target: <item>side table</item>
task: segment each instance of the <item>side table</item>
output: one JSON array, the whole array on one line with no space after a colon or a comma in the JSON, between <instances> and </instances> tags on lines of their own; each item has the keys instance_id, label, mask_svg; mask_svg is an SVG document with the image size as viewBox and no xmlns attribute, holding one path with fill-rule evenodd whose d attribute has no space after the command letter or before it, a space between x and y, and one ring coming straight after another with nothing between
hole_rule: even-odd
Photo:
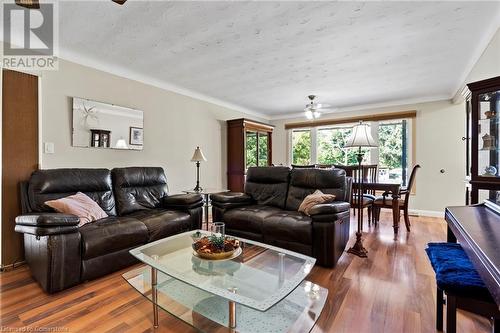
<instances>
[{"instance_id":1,"label":"side table","mask_svg":"<svg viewBox=\"0 0 500 333\"><path fill-rule=\"evenodd\" d=\"M203 196L204 206L204 216L206 225L206 229L208 232L209 222L209 208L211 205L210 195L219 193L228 192L230 191L227 189L204 189L200 191L190 190L186 190L182 192L190 194L194 193L195 194L200 194Z\"/></svg>"}]
</instances>

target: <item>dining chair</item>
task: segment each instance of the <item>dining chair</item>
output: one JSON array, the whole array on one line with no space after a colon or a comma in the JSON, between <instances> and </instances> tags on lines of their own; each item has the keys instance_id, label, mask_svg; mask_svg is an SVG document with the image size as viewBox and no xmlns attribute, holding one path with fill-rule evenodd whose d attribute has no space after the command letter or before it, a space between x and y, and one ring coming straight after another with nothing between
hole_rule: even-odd
<instances>
[{"instance_id":1,"label":"dining chair","mask_svg":"<svg viewBox=\"0 0 500 333\"><path fill-rule=\"evenodd\" d=\"M417 170L422 167L418 164L413 167L411 172L407 188L401 188L399 193L399 208L403 213L405 221L406 228L409 233L411 224L408 211L410 195L415 182L416 174ZM373 212L375 225L379 222L381 208L385 208L392 209L392 199L390 196L393 194L389 192L384 192L382 196L377 196L373 203Z\"/></svg>"},{"instance_id":2,"label":"dining chair","mask_svg":"<svg viewBox=\"0 0 500 333\"><path fill-rule=\"evenodd\" d=\"M375 198L375 192L363 190L362 203L362 209L367 208L368 224L371 225L373 215L372 212L372 205ZM362 165L362 176L364 182L377 182L378 176L378 165ZM346 170L346 176L352 177L354 182L359 182L359 165L334 165L335 168L340 168ZM354 193L358 191L351 191L351 208L353 208L354 216L358 207L358 197L356 193Z\"/></svg>"}]
</instances>

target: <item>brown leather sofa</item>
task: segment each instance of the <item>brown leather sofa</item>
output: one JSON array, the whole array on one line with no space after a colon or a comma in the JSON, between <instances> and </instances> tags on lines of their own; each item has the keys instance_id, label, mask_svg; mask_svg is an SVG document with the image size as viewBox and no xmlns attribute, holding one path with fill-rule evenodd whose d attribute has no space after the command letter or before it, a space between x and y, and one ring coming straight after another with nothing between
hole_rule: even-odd
<instances>
[{"instance_id":1,"label":"brown leather sofa","mask_svg":"<svg viewBox=\"0 0 500 333\"><path fill-rule=\"evenodd\" d=\"M56 169L35 171L28 182L24 183L21 187L23 215L17 217L15 230L24 234L25 257L32 274L46 292L51 293L65 289L81 282L99 277L133 264L135 260L128 250L152 241L190 230L201 228L202 210L202 199L200 195L168 195L167 180L162 168L154 167L129 167L131 168L101 169ZM43 202L75 194L78 190L91 197L109 216L78 228L79 218L73 215L56 213Z\"/></svg>"},{"instance_id":2,"label":"brown leather sofa","mask_svg":"<svg viewBox=\"0 0 500 333\"><path fill-rule=\"evenodd\" d=\"M248 169L245 187L245 193L231 192L211 195L214 221L223 221L226 225L226 232L232 235L255 240L312 256L316 258L319 265L330 267L334 266L345 249L349 236L350 221L349 202L352 183L352 179L345 176L345 171L340 169L290 169L286 167L256 167ZM332 203L316 205L311 211L311 216L307 216L297 211L306 195L313 193L316 189L336 195L336 201Z\"/></svg>"}]
</instances>

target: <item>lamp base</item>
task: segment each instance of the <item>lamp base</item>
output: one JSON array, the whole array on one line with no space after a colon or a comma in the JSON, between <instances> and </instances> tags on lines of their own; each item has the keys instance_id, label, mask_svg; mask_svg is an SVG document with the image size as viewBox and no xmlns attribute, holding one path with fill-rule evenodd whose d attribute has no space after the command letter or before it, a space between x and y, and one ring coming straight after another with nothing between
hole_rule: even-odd
<instances>
[{"instance_id":1,"label":"lamp base","mask_svg":"<svg viewBox=\"0 0 500 333\"><path fill-rule=\"evenodd\" d=\"M347 252L363 258L367 258L368 257L367 254L368 252L364 247L362 243L362 233L360 232L356 232L356 241L355 243Z\"/></svg>"}]
</instances>

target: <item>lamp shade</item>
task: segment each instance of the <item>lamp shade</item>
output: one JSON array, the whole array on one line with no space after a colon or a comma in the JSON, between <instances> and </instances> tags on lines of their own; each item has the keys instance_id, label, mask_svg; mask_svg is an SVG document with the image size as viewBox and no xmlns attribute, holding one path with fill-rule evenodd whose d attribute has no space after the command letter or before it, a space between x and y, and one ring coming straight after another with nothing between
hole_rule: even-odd
<instances>
[{"instance_id":1,"label":"lamp shade","mask_svg":"<svg viewBox=\"0 0 500 333\"><path fill-rule=\"evenodd\" d=\"M121 139L117 140L115 148L120 149L128 149L128 147L125 140L123 138L119 138Z\"/></svg>"},{"instance_id":2,"label":"lamp shade","mask_svg":"<svg viewBox=\"0 0 500 333\"><path fill-rule=\"evenodd\" d=\"M207 161L207 160L203 154L199 146L195 150L191 160L191 162L196 162Z\"/></svg>"},{"instance_id":3,"label":"lamp shade","mask_svg":"<svg viewBox=\"0 0 500 333\"><path fill-rule=\"evenodd\" d=\"M378 145L372 137L370 132L370 128L369 124L364 123L361 121L356 125L352 129L352 134L348 139L346 143L345 148L373 147L377 147Z\"/></svg>"}]
</instances>

